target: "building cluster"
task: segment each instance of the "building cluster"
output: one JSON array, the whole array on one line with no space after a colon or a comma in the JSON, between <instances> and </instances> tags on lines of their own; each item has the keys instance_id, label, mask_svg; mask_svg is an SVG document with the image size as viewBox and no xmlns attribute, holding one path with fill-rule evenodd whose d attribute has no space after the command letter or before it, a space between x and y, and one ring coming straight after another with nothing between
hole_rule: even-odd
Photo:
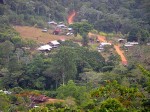
<instances>
[{"instance_id":1,"label":"building cluster","mask_svg":"<svg viewBox=\"0 0 150 112\"><path fill-rule=\"evenodd\" d=\"M12 92L8 91L4 90L6 91L2 90L0 90L0 92L4 93L5 94L12 94Z\"/></svg>"},{"instance_id":2,"label":"building cluster","mask_svg":"<svg viewBox=\"0 0 150 112\"><path fill-rule=\"evenodd\" d=\"M99 46L98 47L98 52L100 52L104 51L104 47L107 46L111 46L113 44L106 42L101 42Z\"/></svg>"},{"instance_id":3,"label":"building cluster","mask_svg":"<svg viewBox=\"0 0 150 112\"><path fill-rule=\"evenodd\" d=\"M50 41L50 42L37 48L37 50L42 51L50 51L55 48L59 47L60 44L61 43L56 40L53 41Z\"/></svg>"},{"instance_id":4,"label":"building cluster","mask_svg":"<svg viewBox=\"0 0 150 112\"><path fill-rule=\"evenodd\" d=\"M61 22L58 23L54 21L50 21L49 23L48 21L48 25L52 26L54 30L53 31L54 36L55 35L64 34L68 36L71 35L73 35L73 30L74 29L70 28L63 23ZM43 31L44 31L44 30L43 29Z\"/></svg>"}]
</instances>

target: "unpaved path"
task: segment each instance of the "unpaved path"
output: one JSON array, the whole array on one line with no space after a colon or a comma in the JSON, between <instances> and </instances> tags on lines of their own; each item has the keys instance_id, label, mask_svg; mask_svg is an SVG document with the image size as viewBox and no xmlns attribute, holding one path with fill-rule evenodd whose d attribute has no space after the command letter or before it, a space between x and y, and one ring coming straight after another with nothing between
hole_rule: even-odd
<instances>
[{"instance_id":1,"label":"unpaved path","mask_svg":"<svg viewBox=\"0 0 150 112\"><path fill-rule=\"evenodd\" d=\"M117 53L121 58L122 63L123 65L127 65L127 60L125 56L124 57L124 53L123 50L120 49L120 45L114 45L114 47ZM95 36L97 36L99 41L102 42L107 42L106 38L107 37L98 35L90 33L89 32L89 36L97 35ZM111 43L112 45L112 42L108 42Z\"/></svg>"},{"instance_id":2,"label":"unpaved path","mask_svg":"<svg viewBox=\"0 0 150 112\"><path fill-rule=\"evenodd\" d=\"M121 58L122 63L123 65L127 65L127 60L125 56L124 57L124 52L121 50L119 45L114 45L114 47L116 51Z\"/></svg>"},{"instance_id":3,"label":"unpaved path","mask_svg":"<svg viewBox=\"0 0 150 112\"><path fill-rule=\"evenodd\" d=\"M68 24L73 24L74 20L75 15L76 17L76 12L74 10L68 17Z\"/></svg>"},{"instance_id":4,"label":"unpaved path","mask_svg":"<svg viewBox=\"0 0 150 112\"><path fill-rule=\"evenodd\" d=\"M127 65L127 60L123 53L124 53L123 50L121 50L119 45L114 45L114 47L117 53L121 58L122 63L123 65ZM68 17L68 24L72 24L74 21L73 22L75 15L76 17L76 13L74 10ZM102 42L107 42L106 38L107 37L98 35L90 33L88 34L89 36L96 35L97 36L99 41ZM111 41L110 43L112 43Z\"/></svg>"}]
</instances>

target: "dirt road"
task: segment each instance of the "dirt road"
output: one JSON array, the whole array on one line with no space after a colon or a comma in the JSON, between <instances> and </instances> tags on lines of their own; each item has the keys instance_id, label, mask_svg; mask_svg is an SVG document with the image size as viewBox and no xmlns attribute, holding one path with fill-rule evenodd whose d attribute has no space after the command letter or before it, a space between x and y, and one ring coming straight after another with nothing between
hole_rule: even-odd
<instances>
[{"instance_id":1,"label":"dirt road","mask_svg":"<svg viewBox=\"0 0 150 112\"><path fill-rule=\"evenodd\" d=\"M68 24L73 24L74 20L75 15L76 17L76 12L74 10L68 17Z\"/></svg>"},{"instance_id":2,"label":"dirt road","mask_svg":"<svg viewBox=\"0 0 150 112\"><path fill-rule=\"evenodd\" d=\"M123 53L124 53L123 50L121 50L119 45L114 45L114 47L117 53L121 58L121 61L123 65L127 65L127 60ZM68 24L71 24L75 21L73 21L76 14L76 13L74 10L68 17ZM107 42L106 38L107 37L98 35L90 33L88 34L89 36L96 35L97 36L99 41L102 42ZM108 43L112 43L112 44L114 43L110 42Z\"/></svg>"},{"instance_id":3,"label":"dirt road","mask_svg":"<svg viewBox=\"0 0 150 112\"><path fill-rule=\"evenodd\" d=\"M121 58L122 63L123 65L127 65L127 60L123 53L124 53L120 48L120 46L118 45L114 45L114 47L116 51Z\"/></svg>"}]
</instances>

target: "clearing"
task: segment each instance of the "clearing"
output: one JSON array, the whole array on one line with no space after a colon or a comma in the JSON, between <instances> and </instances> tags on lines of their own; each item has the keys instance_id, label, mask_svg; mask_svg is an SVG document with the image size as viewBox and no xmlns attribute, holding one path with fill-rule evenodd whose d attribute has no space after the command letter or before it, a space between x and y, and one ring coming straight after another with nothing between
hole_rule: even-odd
<instances>
[{"instance_id":1,"label":"clearing","mask_svg":"<svg viewBox=\"0 0 150 112\"><path fill-rule=\"evenodd\" d=\"M39 43L47 43L53 40L65 40L70 39L73 37L62 35L54 35L52 34L52 30L48 30L48 32L42 32L42 29L33 27L25 26L14 26L14 29L19 33L22 38L27 39L31 39Z\"/></svg>"}]
</instances>

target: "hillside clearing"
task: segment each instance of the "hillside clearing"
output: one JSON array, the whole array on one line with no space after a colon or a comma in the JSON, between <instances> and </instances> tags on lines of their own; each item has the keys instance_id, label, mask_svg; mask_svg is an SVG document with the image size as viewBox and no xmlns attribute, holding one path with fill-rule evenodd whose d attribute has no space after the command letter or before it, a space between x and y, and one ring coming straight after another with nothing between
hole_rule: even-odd
<instances>
[{"instance_id":1,"label":"hillside clearing","mask_svg":"<svg viewBox=\"0 0 150 112\"><path fill-rule=\"evenodd\" d=\"M22 38L26 39L30 39L34 40L39 43L48 43L49 41L56 40L63 40L70 39L73 37L62 35L54 35L52 34L52 30L50 30L47 32L42 32L42 29L33 27L25 26L14 26L14 29L19 33Z\"/></svg>"}]
</instances>

